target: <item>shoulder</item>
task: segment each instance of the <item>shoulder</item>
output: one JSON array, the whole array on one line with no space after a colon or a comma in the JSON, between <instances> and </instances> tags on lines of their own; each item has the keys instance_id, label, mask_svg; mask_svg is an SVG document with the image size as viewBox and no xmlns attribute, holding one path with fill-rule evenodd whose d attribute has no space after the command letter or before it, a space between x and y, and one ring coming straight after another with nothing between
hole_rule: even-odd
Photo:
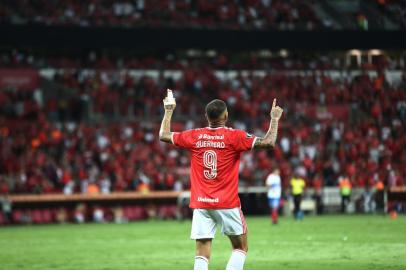
<instances>
[{"instance_id":1,"label":"shoulder","mask_svg":"<svg viewBox=\"0 0 406 270\"><path fill-rule=\"evenodd\" d=\"M202 129L198 128L196 129L190 129L179 132L176 133L190 134L193 134L198 132Z\"/></svg>"},{"instance_id":2,"label":"shoulder","mask_svg":"<svg viewBox=\"0 0 406 270\"><path fill-rule=\"evenodd\" d=\"M225 129L230 133L236 136L239 136L249 138L253 137L253 135L243 130L239 129L235 129L227 127Z\"/></svg>"},{"instance_id":3,"label":"shoulder","mask_svg":"<svg viewBox=\"0 0 406 270\"><path fill-rule=\"evenodd\" d=\"M173 140L176 141L179 139L184 140L188 139L189 140L195 137L196 137L196 130L198 129L188 129L190 130L186 130L177 132L173 132Z\"/></svg>"},{"instance_id":4,"label":"shoulder","mask_svg":"<svg viewBox=\"0 0 406 270\"><path fill-rule=\"evenodd\" d=\"M226 130L224 131L232 133L244 132L240 129L236 129L231 127L226 126L222 128L224 129L222 130Z\"/></svg>"},{"instance_id":5,"label":"shoulder","mask_svg":"<svg viewBox=\"0 0 406 270\"><path fill-rule=\"evenodd\" d=\"M268 182L274 183L278 182L278 180L277 176L273 175L269 175L267 179Z\"/></svg>"}]
</instances>

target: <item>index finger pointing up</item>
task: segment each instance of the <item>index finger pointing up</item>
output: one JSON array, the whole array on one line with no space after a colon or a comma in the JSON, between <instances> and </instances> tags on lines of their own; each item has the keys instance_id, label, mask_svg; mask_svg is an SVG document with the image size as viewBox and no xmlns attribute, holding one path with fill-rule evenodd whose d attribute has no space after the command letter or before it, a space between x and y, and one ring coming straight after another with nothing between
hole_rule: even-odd
<instances>
[{"instance_id":1,"label":"index finger pointing up","mask_svg":"<svg viewBox=\"0 0 406 270\"><path fill-rule=\"evenodd\" d=\"M276 105L276 98L274 98L272 106L274 108Z\"/></svg>"}]
</instances>

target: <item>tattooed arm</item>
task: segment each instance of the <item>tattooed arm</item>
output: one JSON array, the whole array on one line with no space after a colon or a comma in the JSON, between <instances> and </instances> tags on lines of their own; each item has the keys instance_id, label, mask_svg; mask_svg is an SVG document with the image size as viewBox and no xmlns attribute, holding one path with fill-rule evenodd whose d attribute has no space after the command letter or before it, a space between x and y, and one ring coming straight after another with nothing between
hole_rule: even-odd
<instances>
[{"instance_id":1,"label":"tattooed arm","mask_svg":"<svg viewBox=\"0 0 406 270\"><path fill-rule=\"evenodd\" d=\"M271 112L270 115L271 115L271 119L269 128L266 134L263 138L258 137L255 142L254 147L255 148L265 148L274 147L276 141L278 129L278 122L282 114L283 110L280 106L276 106L276 99L274 99Z\"/></svg>"},{"instance_id":2,"label":"tattooed arm","mask_svg":"<svg viewBox=\"0 0 406 270\"><path fill-rule=\"evenodd\" d=\"M164 105L165 111L165 112L161 125L159 133L159 140L167 143L172 143L172 133L170 128L171 124L171 118L173 113L176 106L176 103L171 105ZM164 99L164 104L165 104L165 100ZM168 97L164 98L167 99L167 98Z\"/></svg>"}]
</instances>

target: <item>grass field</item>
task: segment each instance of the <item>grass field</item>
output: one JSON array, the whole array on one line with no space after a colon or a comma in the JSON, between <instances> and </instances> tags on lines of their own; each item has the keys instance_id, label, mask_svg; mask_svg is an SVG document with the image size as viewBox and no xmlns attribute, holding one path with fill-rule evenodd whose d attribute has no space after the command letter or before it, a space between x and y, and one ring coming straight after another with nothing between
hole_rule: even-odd
<instances>
[{"instance_id":1,"label":"grass field","mask_svg":"<svg viewBox=\"0 0 406 270\"><path fill-rule=\"evenodd\" d=\"M194 251L194 242L188 239L191 223L187 221L182 223L174 221L146 221L120 225L109 224L25 226L0 228L0 269L54 269L58 270L67 269L105 270L110 269L177 269L193 269ZM244 269L296 269L370 269L406 269L406 217L402 216L395 220L378 216L330 216L328 217L309 217L300 223L289 219L282 219L279 225L271 226L268 219L260 217L248 218L250 248ZM230 254L229 240L218 233L214 243L210 269L224 269Z\"/></svg>"}]
</instances>

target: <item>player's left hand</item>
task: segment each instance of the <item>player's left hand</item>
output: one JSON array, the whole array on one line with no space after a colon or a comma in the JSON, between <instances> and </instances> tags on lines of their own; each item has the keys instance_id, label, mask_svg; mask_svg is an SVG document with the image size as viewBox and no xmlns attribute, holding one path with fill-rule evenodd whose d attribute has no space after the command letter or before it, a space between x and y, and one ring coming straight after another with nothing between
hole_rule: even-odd
<instances>
[{"instance_id":1,"label":"player's left hand","mask_svg":"<svg viewBox=\"0 0 406 270\"><path fill-rule=\"evenodd\" d=\"M281 108L282 107L276 106L276 97L273 101L271 112L270 114L272 119L279 120L283 112L283 109Z\"/></svg>"}]
</instances>

